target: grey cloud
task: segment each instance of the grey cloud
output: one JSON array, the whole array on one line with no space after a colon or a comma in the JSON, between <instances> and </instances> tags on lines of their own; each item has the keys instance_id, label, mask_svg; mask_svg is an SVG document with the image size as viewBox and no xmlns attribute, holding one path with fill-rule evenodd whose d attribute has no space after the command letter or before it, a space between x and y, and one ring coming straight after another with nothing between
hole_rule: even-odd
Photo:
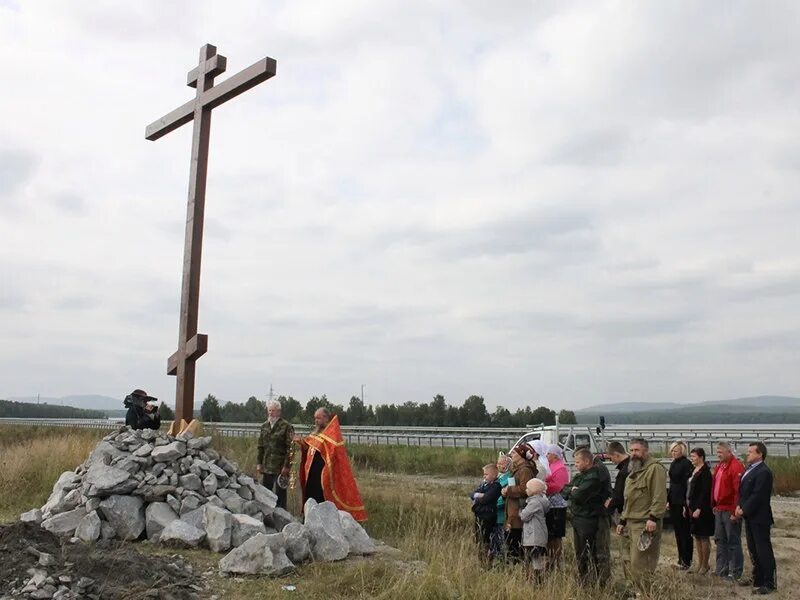
<instances>
[{"instance_id":1,"label":"grey cloud","mask_svg":"<svg viewBox=\"0 0 800 600\"><path fill-rule=\"evenodd\" d=\"M545 159L545 163L587 166L606 166L618 164L624 159L627 149L631 141L628 131L621 127L584 132L578 132L552 150L549 157Z\"/></svg>"},{"instance_id":2,"label":"grey cloud","mask_svg":"<svg viewBox=\"0 0 800 600\"><path fill-rule=\"evenodd\" d=\"M15 211L19 205L14 196L32 177L36 163L35 157L25 151L6 149L0 149L0 209Z\"/></svg>"},{"instance_id":3,"label":"grey cloud","mask_svg":"<svg viewBox=\"0 0 800 600\"><path fill-rule=\"evenodd\" d=\"M52 202L55 207L65 214L78 215L86 214L86 203L83 197L73 193L64 193L55 196L52 198Z\"/></svg>"}]
</instances>

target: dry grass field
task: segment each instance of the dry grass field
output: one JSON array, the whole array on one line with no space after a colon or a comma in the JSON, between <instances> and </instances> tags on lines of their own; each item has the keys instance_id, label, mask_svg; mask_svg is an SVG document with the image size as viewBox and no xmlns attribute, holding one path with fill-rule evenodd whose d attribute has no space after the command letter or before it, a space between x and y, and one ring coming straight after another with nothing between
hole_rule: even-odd
<instances>
[{"instance_id":1,"label":"dry grass field","mask_svg":"<svg viewBox=\"0 0 800 600\"><path fill-rule=\"evenodd\" d=\"M548 600L607 600L630 597L616 572L617 584L603 589L582 589L575 585L574 567L568 559L566 569L537 586L527 581L518 569L506 567L487 571L480 566L472 543L470 514L466 498L470 486L455 477L486 457L440 454L449 450L437 450L438 459L415 460L411 454L393 458L396 470L417 470L417 474L378 472L382 460L375 454L369 461L374 470L367 469L359 456L358 480L371 518L366 525L371 535L398 549L373 558L306 566L288 577L273 580L260 578L220 578L214 570L219 556L206 551L188 551L182 553L197 566L195 572L209 572L212 592L221 598L285 598L297 597L328 600L352 598L455 599L526 599L539 596ZM58 474L81 463L103 433L84 430L55 430L0 427L0 523L16 519L19 513L44 502ZM677 600L725 597L750 598L750 590L734 587L707 577L688 575L672 568L676 558L670 531L666 534L657 586L650 597L656 600ZM799 597L800 577L794 570L795 558L800 550L800 502L783 500L775 502L777 521L773 537L778 557L780 591L771 597L787 599ZM252 470L255 456L254 440L218 439L215 446L236 460L244 470ZM450 460L453 465L453 477L433 473ZM138 549L150 553L167 552L142 542ZM291 492L290 507L295 513L300 506L296 492ZM290 584L297 587L293 593L282 588ZM396 450L413 453L414 448Z\"/></svg>"}]
</instances>

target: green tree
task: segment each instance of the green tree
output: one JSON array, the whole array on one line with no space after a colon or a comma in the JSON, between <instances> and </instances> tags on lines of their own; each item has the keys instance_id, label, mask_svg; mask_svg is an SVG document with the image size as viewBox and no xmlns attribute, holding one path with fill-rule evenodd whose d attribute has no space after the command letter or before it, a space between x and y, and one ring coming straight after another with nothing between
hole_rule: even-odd
<instances>
[{"instance_id":1,"label":"green tree","mask_svg":"<svg viewBox=\"0 0 800 600\"><path fill-rule=\"evenodd\" d=\"M215 396L209 394L203 402L201 406L201 419L206 422L219 422L223 420L219 403Z\"/></svg>"},{"instance_id":2,"label":"green tree","mask_svg":"<svg viewBox=\"0 0 800 600\"><path fill-rule=\"evenodd\" d=\"M486 408L484 398L480 396L473 395L466 399L460 410L461 416L461 421L464 426L471 427L479 427L489 425L490 419L488 412Z\"/></svg>"},{"instance_id":3,"label":"green tree","mask_svg":"<svg viewBox=\"0 0 800 600\"><path fill-rule=\"evenodd\" d=\"M577 420L574 412L570 410L562 409L558 414L560 424L577 424Z\"/></svg>"},{"instance_id":4,"label":"green tree","mask_svg":"<svg viewBox=\"0 0 800 600\"><path fill-rule=\"evenodd\" d=\"M292 423L299 423L303 421L303 405L291 396L287 397L281 396L278 399L282 406L282 417Z\"/></svg>"},{"instance_id":5,"label":"green tree","mask_svg":"<svg viewBox=\"0 0 800 600\"><path fill-rule=\"evenodd\" d=\"M447 407L445 397L440 394L436 394L430 404L430 421L429 425L441 427L446 425L447 413Z\"/></svg>"},{"instance_id":6,"label":"green tree","mask_svg":"<svg viewBox=\"0 0 800 600\"><path fill-rule=\"evenodd\" d=\"M555 425L555 411L549 409L543 406L539 406L533 411L531 416L533 424Z\"/></svg>"},{"instance_id":7,"label":"green tree","mask_svg":"<svg viewBox=\"0 0 800 600\"><path fill-rule=\"evenodd\" d=\"M345 412L345 420L348 425L362 425L366 424L367 409L360 397L353 395L350 400L348 408Z\"/></svg>"},{"instance_id":8,"label":"green tree","mask_svg":"<svg viewBox=\"0 0 800 600\"><path fill-rule=\"evenodd\" d=\"M245 407L247 417L246 422L263 422L266 418L266 403L259 400L254 396L251 396L244 405Z\"/></svg>"},{"instance_id":9,"label":"green tree","mask_svg":"<svg viewBox=\"0 0 800 600\"><path fill-rule=\"evenodd\" d=\"M162 422L171 421L175 419L174 411L167 405L162 401L159 405L158 412Z\"/></svg>"},{"instance_id":10,"label":"green tree","mask_svg":"<svg viewBox=\"0 0 800 600\"><path fill-rule=\"evenodd\" d=\"M513 416L510 411L502 406L498 406L491 416L491 425L497 427L514 427L514 421Z\"/></svg>"}]
</instances>

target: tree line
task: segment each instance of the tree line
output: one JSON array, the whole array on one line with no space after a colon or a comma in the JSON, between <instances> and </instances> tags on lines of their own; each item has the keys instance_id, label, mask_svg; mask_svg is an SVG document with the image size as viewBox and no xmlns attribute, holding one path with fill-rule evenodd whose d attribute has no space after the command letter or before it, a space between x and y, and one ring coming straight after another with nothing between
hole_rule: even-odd
<instances>
[{"instance_id":1,"label":"tree line","mask_svg":"<svg viewBox=\"0 0 800 600\"><path fill-rule=\"evenodd\" d=\"M325 395L312 397L304 404L290 396L279 396L276 400L282 404L282 416L292 423L312 423L314 411L323 406L338 415L342 425L441 427L446 426L475 427L523 427L542 424L554 425L557 415L555 411L543 406L533 409L529 406L511 411L499 405L492 413L488 411L483 397L475 395L468 397L461 406L448 405L443 395L435 395L430 403L407 402L398 405L392 404L367 405L357 396L352 396L347 406L330 402ZM201 405L201 419L206 422L264 422L266 403L252 395L245 403L221 402L213 395L209 394ZM577 422L573 411L561 410L558 414L560 423L573 424Z\"/></svg>"},{"instance_id":2,"label":"tree line","mask_svg":"<svg viewBox=\"0 0 800 600\"><path fill-rule=\"evenodd\" d=\"M4 400L0 400L0 417L7 418L69 418L102 419L106 418L104 411L97 410L83 409L67 406L56 405L44 403L40 404Z\"/></svg>"}]
</instances>

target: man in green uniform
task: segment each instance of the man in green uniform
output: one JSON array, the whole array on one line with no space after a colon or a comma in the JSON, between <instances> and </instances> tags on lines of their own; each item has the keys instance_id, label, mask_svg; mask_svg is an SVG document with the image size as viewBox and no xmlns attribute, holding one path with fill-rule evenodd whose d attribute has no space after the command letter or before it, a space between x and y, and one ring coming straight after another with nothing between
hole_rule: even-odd
<instances>
[{"instance_id":1,"label":"man in green uniform","mask_svg":"<svg viewBox=\"0 0 800 600\"><path fill-rule=\"evenodd\" d=\"M269 401L266 408L268 419L262 424L258 444L258 452L256 472L262 479L262 485L269 489L274 490L277 496L277 506L285 509L288 483L291 467L291 452L294 434L294 430L291 424L281 417L281 404L276 401Z\"/></svg>"},{"instance_id":2,"label":"man in green uniform","mask_svg":"<svg viewBox=\"0 0 800 600\"><path fill-rule=\"evenodd\" d=\"M628 478L625 483L624 498L624 505L617 531L619 535L628 535L630 546L630 577L633 583L640 586L645 585L650 581L658 563L663 521L667 500L666 470L659 462L650 456L648 442L641 438L633 438L629 445L630 457Z\"/></svg>"}]
</instances>

